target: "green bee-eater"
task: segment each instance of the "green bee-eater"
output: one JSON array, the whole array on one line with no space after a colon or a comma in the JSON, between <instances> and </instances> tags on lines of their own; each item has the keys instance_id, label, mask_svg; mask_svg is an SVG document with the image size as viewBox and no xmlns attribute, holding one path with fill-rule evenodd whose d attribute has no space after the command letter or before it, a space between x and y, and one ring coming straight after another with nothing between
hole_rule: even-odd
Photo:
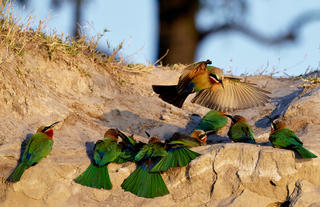
<instances>
[{"instance_id":1,"label":"green bee-eater","mask_svg":"<svg viewBox=\"0 0 320 207\"><path fill-rule=\"evenodd\" d=\"M195 92L197 93L191 102L199 104L208 108L220 111L232 111L238 109L242 109L262 105L269 99L268 93L269 92L255 86L251 83L241 82L239 78L231 77L225 77L222 70L219 68L207 65L213 63L209 60L189 65L185 68L180 77L177 85L154 85L152 86L155 93L160 94L159 98L177 107L181 108L188 95Z\"/></svg>"},{"instance_id":2,"label":"green bee-eater","mask_svg":"<svg viewBox=\"0 0 320 207\"><path fill-rule=\"evenodd\" d=\"M131 142L134 146L135 141L129 137L124 137L122 143L118 143L118 137L120 133L118 129L110 129L105 132L104 139L97 141L94 147L94 153L93 160L87 169L79 176L74 181L80 184L91 187L97 188L112 189L112 184L109 177L108 168L108 164L112 162L118 163L122 163L133 160L132 153L129 148L126 148L127 144L125 144ZM126 138L131 140L125 140Z\"/></svg>"},{"instance_id":3,"label":"green bee-eater","mask_svg":"<svg viewBox=\"0 0 320 207\"><path fill-rule=\"evenodd\" d=\"M24 171L28 168L38 163L42 159L48 155L51 152L53 144L53 129L52 129L55 125L59 123L60 122L56 122L48 126L41 126L34 135L32 135L28 141L24 152L22 156L21 161L15 169L7 179L7 181L12 182L14 182L19 181Z\"/></svg>"},{"instance_id":4,"label":"green bee-eater","mask_svg":"<svg viewBox=\"0 0 320 207\"><path fill-rule=\"evenodd\" d=\"M247 120L243 117L239 115L232 116L230 115L225 115L228 116L232 121L230 128L228 132L228 135L231 140L235 142L254 143L256 143L255 140L252 128L247 124Z\"/></svg>"},{"instance_id":5,"label":"green bee-eater","mask_svg":"<svg viewBox=\"0 0 320 207\"><path fill-rule=\"evenodd\" d=\"M227 124L227 118L225 114L226 113L216 111L214 110L210 110L201 120L200 122L195 129L200 129L204 131L208 131L212 130L217 131L223 127Z\"/></svg>"},{"instance_id":6,"label":"green bee-eater","mask_svg":"<svg viewBox=\"0 0 320 207\"><path fill-rule=\"evenodd\" d=\"M152 198L165 195L169 193L169 192L159 172L150 172L153 166L163 157L167 155L167 153L164 148L164 142L163 144L159 138L151 137L148 144L144 145L135 157L135 160L137 164L136 170L129 175L124 181L121 186L125 191L128 191L140 197Z\"/></svg>"},{"instance_id":7,"label":"green bee-eater","mask_svg":"<svg viewBox=\"0 0 320 207\"><path fill-rule=\"evenodd\" d=\"M283 121L278 120L273 122L272 123L271 128L271 132L269 138L269 140L272 144L275 147L293 150L300 154L302 158L316 158L317 156L305 148L304 149L303 144L299 137L295 134L292 130L288 129Z\"/></svg>"},{"instance_id":8,"label":"green bee-eater","mask_svg":"<svg viewBox=\"0 0 320 207\"><path fill-rule=\"evenodd\" d=\"M189 149L188 148L200 146L206 144L207 134L202 130L194 130L190 136L184 135L177 132L173 134L171 138L165 141L165 145L164 147L168 154L160 160L152 169L151 172L157 172L166 171L171 168L187 166L186 165L190 162L197 157L201 155L200 154Z\"/></svg>"}]
</instances>

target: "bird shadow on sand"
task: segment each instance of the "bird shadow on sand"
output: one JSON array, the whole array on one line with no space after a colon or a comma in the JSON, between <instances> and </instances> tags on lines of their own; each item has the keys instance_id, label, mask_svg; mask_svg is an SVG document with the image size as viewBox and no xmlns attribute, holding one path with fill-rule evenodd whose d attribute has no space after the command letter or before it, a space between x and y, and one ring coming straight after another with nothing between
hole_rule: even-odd
<instances>
[{"instance_id":1,"label":"bird shadow on sand","mask_svg":"<svg viewBox=\"0 0 320 207\"><path fill-rule=\"evenodd\" d=\"M256 145L265 146L272 146L272 144L268 141L264 142L257 142Z\"/></svg>"},{"instance_id":2,"label":"bird shadow on sand","mask_svg":"<svg viewBox=\"0 0 320 207\"><path fill-rule=\"evenodd\" d=\"M265 128L270 127L271 122L270 117L272 120L282 116L284 116L288 108L293 101L297 97L303 92L303 88L301 88L285 96L272 98L271 102L276 103L276 107L275 108L271 113L270 115L266 116L259 120L255 122L255 126L259 128Z\"/></svg>"},{"instance_id":3,"label":"bird shadow on sand","mask_svg":"<svg viewBox=\"0 0 320 207\"><path fill-rule=\"evenodd\" d=\"M95 144L96 143L87 141L85 144L86 148L86 151L87 155L91 162L92 162L94 158L93 159L94 155L94 148Z\"/></svg>"},{"instance_id":4,"label":"bird shadow on sand","mask_svg":"<svg viewBox=\"0 0 320 207\"><path fill-rule=\"evenodd\" d=\"M33 134L29 133L25 136L27 137L22 141L20 148L20 154L19 159L15 168L11 171L10 176L13 171L14 173L14 171L18 166L21 163L23 155L26 149L26 147L28 143L28 142ZM7 182L9 182L8 179Z\"/></svg>"},{"instance_id":5,"label":"bird shadow on sand","mask_svg":"<svg viewBox=\"0 0 320 207\"><path fill-rule=\"evenodd\" d=\"M99 118L98 123L106 126L109 128L117 128L120 130L129 134L133 134L138 135L143 137L147 137L144 131L147 131L151 136L154 135L160 138L165 139L169 138L175 132L179 132L183 133L185 129L176 125L168 123L165 121L156 120L144 118L139 115L126 110L113 109L110 112L102 114Z\"/></svg>"},{"instance_id":6,"label":"bird shadow on sand","mask_svg":"<svg viewBox=\"0 0 320 207\"><path fill-rule=\"evenodd\" d=\"M26 147L28 143L28 142L33 135L32 133L28 133L26 136L26 138L22 141L20 149L20 155L19 159L18 164L21 162L23 155L26 149Z\"/></svg>"}]
</instances>

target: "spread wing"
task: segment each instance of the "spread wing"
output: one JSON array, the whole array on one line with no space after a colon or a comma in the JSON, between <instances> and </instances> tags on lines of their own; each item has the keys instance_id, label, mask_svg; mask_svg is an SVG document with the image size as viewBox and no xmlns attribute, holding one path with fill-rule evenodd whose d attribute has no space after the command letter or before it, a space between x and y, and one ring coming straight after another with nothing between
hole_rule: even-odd
<instances>
[{"instance_id":1,"label":"spread wing","mask_svg":"<svg viewBox=\"0 0 320 207\"><path fill-rule=\"evenodd\" d=\"M225 78L223 81L224 88L219 84L212 84L211 88L201 90L192 100L192 103L196 103L209 108L220 111L231 111L239 109L243 109L257 106L262 105L270 98L267 94L271 93L255 86L255 84L243 82L238 81L240 80Z\"/></svg>"},{"instance_id":2,"label":"spread wing","mask_svg":"<svg viewBox=\"0 0 320 207\"><path fill-rule=\"evenodd\" d=\"M186 67L179 78L179 81L177 87L178 93L183 93L188 89L189 85L193 78L202 73L207 73L207 64L209 64L212 62L207 60L208 61L204 61L192 64Z\"/></svg>"}]
</instances>

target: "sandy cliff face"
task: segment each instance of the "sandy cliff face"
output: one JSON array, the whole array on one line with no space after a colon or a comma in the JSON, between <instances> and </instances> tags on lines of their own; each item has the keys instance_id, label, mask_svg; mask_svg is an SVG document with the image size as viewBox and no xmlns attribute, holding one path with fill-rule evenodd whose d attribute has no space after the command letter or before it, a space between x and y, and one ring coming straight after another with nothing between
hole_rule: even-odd
<instances>
[{"instance_id":1,"label":"sandy cliff face","mask_svg":"<svg viewBox=\"0 0 320 207\"><path fill-rule=\"evenodd\" d=\"M134 133L139 140L145 140L144 130L167 139L174 131L189 133L201 118L195 114L202 116L209 110L190 103L190 97L182 109L176 108L161 101L151 92L151 84L167 84L176 82L180 71L155 68L145 72L122 71L114 78L105 66L93 64L84 58L79 58L76 69L66 62L48 60L41 56L27 55L17 61L14 55L2 50L2 60L0 68L0 176L2 180L0 187L0 206L167 206L280 206L278 202L293 201L299 206L320 205L320 158L307 160L297 159L292 151L272 148L267 142L269 130L268 120L264 116L283 114L290 127L296 131L308 149L320 156L320 122L318 117L320 113L320 90L318 86L305 89L298 88L300 81L284 79L275 79L268 77L250 77L249 80L271 91L273 100L265 106L236 112L245 116L253 126L259 144L255 145L250 144L230 143L226 136L226 128L208 140L212 144L194 149L203 155L192 161L187 167L171 170L163 175L171 194L153 199L144 199L123 191L120 187L121 183L135 168L134 163L110 164L109 171L113 186L112 190L102 190L85 187L72 182L90 163L89 157L95 141L100 139L108 127L116 127L127 133ZM64 121L55 128L54 145L51 154L37 165L27 170L19 183L10 184L3 182L16 165L20 155L21 143L41 125L51 123L58 120Z\"/></svg>"}]
</instances>

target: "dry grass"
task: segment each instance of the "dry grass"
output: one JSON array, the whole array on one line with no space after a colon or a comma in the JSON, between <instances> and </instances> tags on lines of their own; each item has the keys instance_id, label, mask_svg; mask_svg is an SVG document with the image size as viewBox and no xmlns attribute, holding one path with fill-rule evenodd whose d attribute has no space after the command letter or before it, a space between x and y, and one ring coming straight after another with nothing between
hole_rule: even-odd
<instances>
[{"instance_id":1,"label":"dry grass","mask_svg":"<svg viewBox=\"0 0 320 207\"><path fill-rule=\"evenodd\" d=\"M35 23L33 18L31 16L24 20L17 18L13 11L13 5L8 0L4 1L0 0L0 48L5 48L6 52L6 55L13 55L18 59L22 59L27 54L33 55L35 54L44 56L50 61L64 61L71 67L75 67L83 74L90 77L90 71L84 70L78 62L85 57L86 60L90 60L93 65L101 65L109 71L112 72L125 68L130 69L130 67L126 66L118 55L120 50L122 49L122 43L116 49L111 49L110 45L107 42L107 48L111 51L109 55L101 52L97 49L99 40L101 39L106 31L102 34L98 34L90 40L83 35L77 40L69 36L55 32L50 33L45 20ZM2 53L0 60L0 64L7 59ZM18 68L17 70L17 74L22 73Z\"/></svg>"}]
</instances>

